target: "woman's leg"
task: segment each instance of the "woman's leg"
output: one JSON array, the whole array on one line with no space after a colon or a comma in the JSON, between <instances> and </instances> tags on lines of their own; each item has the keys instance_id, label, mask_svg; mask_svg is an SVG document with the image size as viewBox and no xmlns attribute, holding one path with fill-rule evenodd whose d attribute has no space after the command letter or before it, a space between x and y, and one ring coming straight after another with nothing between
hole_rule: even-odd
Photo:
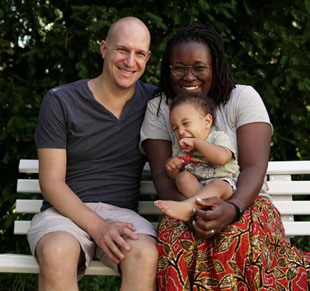
<instances>
[{"instance_id":1,"label":"woman's leg","mask_svg":"<svg viewBox=\"0 0 310 291\"><path fill-rule=\"evenodd\" d=\"M166 216L162 219L158 232L158 245L159 257L158 284L159 290L249 290L253 291L282 290L308 290L310 281L310 265L303 253L285 241L284 231L279 213L267 198L258 198L244 213L240 220L227 227L220 233L208 240L196 239L185 223Z\"/></svg>"},{"instance_id":2,"label":"woman's leg","mask_svg":"<svg viewBox=\"0 0 310 291\"><path fill-rule=\"evenodd\" d=\"M220 233L213 238L212 243L206 247L204 241L197 245L197 250L198 254L202 252L207 253L207 258L197 255L197 261L193 284L193 290L202 290L198 288L202 284L207 288L214 288L211 290L249 290L253 291L282 290L308 290L310 274L310 267L302 253L285 241L284 231L280 214L268 199L264 198L259 198L245 212L240 220L227 227ZM201 272L202 269L209 270L206 272Z\"/></svg>"},{"instance_id":3,"label":"woman's leg","mask_svg":"<svg viewBox=\"0 0 310 291\"><path fill-rule=\"evenodd\" d=\"M191 281L190 277L193 273L195 268L195 239L193 234L185 223L179 220L164 215L160 223L158 230L158 252L159 260L157 278L158 291L172 290L177 291L187 291L191 290L190 281Z\"/></svg>"}]
</instances>

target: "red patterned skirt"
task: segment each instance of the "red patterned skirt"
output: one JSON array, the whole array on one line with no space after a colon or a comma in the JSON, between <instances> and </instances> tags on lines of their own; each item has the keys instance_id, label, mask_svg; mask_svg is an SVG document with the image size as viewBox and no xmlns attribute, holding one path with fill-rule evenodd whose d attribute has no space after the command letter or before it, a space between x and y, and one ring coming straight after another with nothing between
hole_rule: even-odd
<instances>
[{"instance_id":1,"label":"red patterned skirt","mask_svg":"<svg viewBox=\"0 0 310 291\"><path fill-rule=\"evenodd\" d=\"M310 285L310 260L309 253L305 254L285 241L283 226L280 213L275 209L269 199L259 197L244 213L240 221L228 226L211 239L203 240L197 237L192 233L184 222L165 216L161 220L158 231L158 249L159 253L158 286L159 290L171 291L184 290L209 290L218 291L222 290L255 291L280 291L289 290L307 291Z\"/></svg>"}]
</instances>

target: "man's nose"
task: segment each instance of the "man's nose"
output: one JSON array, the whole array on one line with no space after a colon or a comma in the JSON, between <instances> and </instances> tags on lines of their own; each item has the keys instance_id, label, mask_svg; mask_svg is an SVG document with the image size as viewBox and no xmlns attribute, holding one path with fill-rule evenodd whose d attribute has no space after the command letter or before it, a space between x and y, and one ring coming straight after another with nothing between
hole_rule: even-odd
<instances>
[{"instance_id":1,"label":"man's nose","mask_svg":"<svg viewBox=\"0 0 310 291\"><path fill-rule=\"evenodd\" d=\"M128 67L132 67L134 65L135 61L135 56L134 52L129 52L131 53L128 53L124 61L124 62Z\"/></svg>"}]
</instances>

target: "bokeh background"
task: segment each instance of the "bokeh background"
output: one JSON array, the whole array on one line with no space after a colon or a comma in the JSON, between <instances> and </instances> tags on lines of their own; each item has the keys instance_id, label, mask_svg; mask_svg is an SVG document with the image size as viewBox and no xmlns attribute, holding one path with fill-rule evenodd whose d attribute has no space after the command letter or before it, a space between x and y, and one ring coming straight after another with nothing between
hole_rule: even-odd
<instances>
[{"instance_id":1,"label":"bokeh background","mask_svg":"<svg viewBox=\"0 0 310 291\"><path fill-rule=\"evenodd\" d=\"M11 252L29 252L25 239L13 236L13 225L16 215L14 211L18 162L22 158L36 158L36 153L33 136L37 121L39 107L43 96L50 88L82 78L91 78L100 74L102 69L102 61L99 51L99 41L104 39L111 23L120 18L129 15L138 17L146 23L152 34L152 56L143 77L145 81L157 84L162 53L168 39L178 27L194 23L201 23L213 26L223 38L227 59L234 77L238 83L252 85L261 95L270 115L274 128L271 156L271 160L310 160L310 82L309 78L310 56L309 50L310 42L310 0L227 0L205 1L201 0L175 1L163 0L107 1L65 0L0 0L0 211L0 253ZM37 275L0 274L0 290L36 290ZM81 279L80 290L116 290L119 286L119 278L88 277ZM309 250L310 242L297 237L295 243L301 248Z\"/></svg>"}]
</instances>

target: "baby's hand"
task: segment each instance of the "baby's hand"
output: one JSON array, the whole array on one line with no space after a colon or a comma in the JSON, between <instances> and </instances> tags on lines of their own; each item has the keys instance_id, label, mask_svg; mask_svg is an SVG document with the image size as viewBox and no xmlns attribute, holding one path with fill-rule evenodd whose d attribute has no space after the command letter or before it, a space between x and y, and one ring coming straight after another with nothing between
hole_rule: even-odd
<instances>
[{"instance_id":1,"label":"baby's hand","mask_svg":"<svg viewBox=\"0 0 310 291\"><path fill-rule=\"evenodd\" d=\"M170 178L175 179L175 178L181 171L181 169L183 165L183 161L180 159L176 157L171 157L173 158L168 159L166 163L166 169L167 173Z\"/></svg>"},{"instance_id":2,"label":"baby's hand","mask_svg":"<svg viewBox=\"0 0 310 291\"><path fill-rule=\"evenodd\" d=\"M166 170L169 171L179 170L181 169L183 165L183 161L179 158L177 157L173 157L169 159L168 159L166 163Z\"/></svg>"},{"instance_id":3,"label":"baby's hand","mask_svg":"<svg viewBox=\"0 0 310 291\"><path fill-rule=\"evenodd\" d=\"M179 146L181 147L182 151L188 153L195 149L194 142L194 138L181 138L183 139L179 140Z\"/></svg>"}]
</instances>

